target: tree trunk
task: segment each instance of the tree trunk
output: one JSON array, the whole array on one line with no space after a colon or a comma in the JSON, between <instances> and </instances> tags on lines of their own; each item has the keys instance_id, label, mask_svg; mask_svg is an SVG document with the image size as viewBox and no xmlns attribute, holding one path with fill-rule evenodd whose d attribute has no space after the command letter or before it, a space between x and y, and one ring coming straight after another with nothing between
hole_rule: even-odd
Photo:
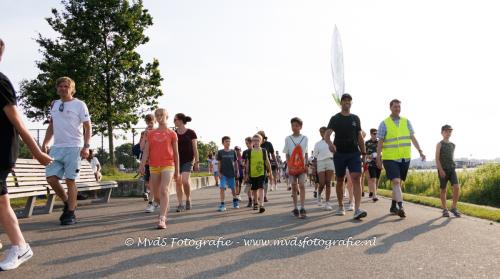
<instances>
[{"instance_id":1,"label":"tree trunk","mask_svg":"<svg viewBox=\"0 0 500 279\"><path fill-rule=\"evenodd\" d=\"M114 146L113 139L114 141L113 130L112 121L108 119L107 124L108 136L110 163L113 166L115 166Z\"/></svg>"}]
</instances>

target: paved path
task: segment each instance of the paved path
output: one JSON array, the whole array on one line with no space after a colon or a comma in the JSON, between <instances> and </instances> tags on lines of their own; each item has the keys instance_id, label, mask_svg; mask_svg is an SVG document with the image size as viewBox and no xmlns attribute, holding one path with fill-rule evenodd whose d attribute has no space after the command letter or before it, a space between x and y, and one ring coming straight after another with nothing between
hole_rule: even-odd
<instances>
[{"instance_id":1,"label":"paved path","mask_svg":"<svg viewBox=\"0 0 500 279\"><path fill-rule=\"evenodd\" d=\"M386 198L374 204L366 198L361 207L368 211L368 217L361 221L353 221L351 211L344 217L333 216L333 212L324 211L313 202L311 188L308 188L306 208L309 216L304 221L291 216L291 201L290 192L283 190L269 193L269 201L265 214L259 214L247 208L231 209L224 213L215 212L218 194L216 187L194 191L193 210L186 213L170 213L168 230L160 231L154 229L155 215L143 213L144 202L136 198L113 199L109 204L81 206L78 212L79 224L71 227L61 227L58 223L59 210L50 215L39 215L20 221L22 229L34 250L35 257L14 272L2 272L0 278L216 278L431 278L500 278L500 224L465 216L460 219L440 217L440 210L413 204L406 204L408 218L404 219L387 214L391 202ZM245 246L245 240L272 240L273 239L301 240L318 238L317 243L324 245L300 247L289 245ZM198 248L180 243L172 244L172 238L200 240L219 239L226 241L233 241L233 245L206 246ZM349 239L354 240L376 240L375 245L325 247L329 240ZM158 243L151 242L149 247L138 247L137 243L146 239L162 238ZM135 243L128 248L125 243L128 238ZM0 237L6 243L5 234L1 232Z\"/></svg>"}]
</instances>

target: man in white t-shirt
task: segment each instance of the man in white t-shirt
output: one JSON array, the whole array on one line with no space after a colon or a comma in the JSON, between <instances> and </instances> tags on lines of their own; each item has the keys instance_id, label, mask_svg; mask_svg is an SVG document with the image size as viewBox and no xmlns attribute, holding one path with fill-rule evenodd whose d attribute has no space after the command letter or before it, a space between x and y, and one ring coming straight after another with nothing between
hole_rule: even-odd
<instances>
[{"instance_id":1,"label":"man in white t-shirt","mask_svg":"<svg viewBox=\"0 0 500 279\"><path fill-rule=\"evenodd\" d=\"M50 165L46 167L46 178L48 182L59 197L64 203L64 209L60 219L62 225L71 225L76 224L76 217L74 213L77 203L77 189L74 181L78 178L80 170L81 159L87 158L89 154L90 140L92 131L89 113L86 104L82 101L74 98L75 90L75 83L70 77L61 77L56 82L57 92L61 99L52 102L50 110L51 120L44 139L42 147L43 152L47 152L49 143L54 136L54 143L50 150L50 156L54 158L54 162ZM67 194L58 180L65 179L68 190Z\"/></svg>"}]
</instances>

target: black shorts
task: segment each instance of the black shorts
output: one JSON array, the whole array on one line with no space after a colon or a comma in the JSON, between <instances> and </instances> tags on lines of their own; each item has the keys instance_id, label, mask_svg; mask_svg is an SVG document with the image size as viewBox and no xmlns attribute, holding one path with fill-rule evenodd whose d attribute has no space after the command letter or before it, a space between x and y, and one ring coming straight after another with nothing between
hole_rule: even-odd
<instances>
[{"instance_id":1,"label":"black shorts","mask_svg":"<svg viewBox=\"0 0 500 279\"><path fill-rule=\"evenodd\" d=\"M258 177L250 177L251 190L255 190L262 189L264 188L265 180L265 176L262 176Z\"/></svg>"},{"instance_id":2,"label":"black shorts","mask_svg":"<svg viewBox=\"0 0 500 279\"><path fill-rule=\"evenodd\" d=\"M452 184L450 185L458 185L459 183L459 182L455 169L451 169L453 170L444 170L445 172L445 176L443 179L440 175L439 177L439 171L438 174L440 183L440 187L441 189L445 189L448 181Z\"/></svg>"},{"instance_id":3,"label":"black shorts","mask_svg":"<svg viewBox=\"0 0 500 279\"><path fill-rule=\"evenodd\" d=\"M241 186L243 182L243 176L240 175L239 179L238 177L239 185Z\"/></svg>"},{"instance_id":4,"label":"black shorts","mask_svg":"<svg viewBox=\"0 0 500 279\"><path fill-rule=\"evenodd\" d=\"M391 180L398 178L405 182L407 175L410 163L410 161L396 162L398 161L390 160L383 160L383 165L386 171L386 174L390 181Z\"/></svg>"},{"instance_id":5,"label":"black shorts","mask_svg":"<svg viewBox=\"0 0 500 279\"><path fill-rule=\"evenodd\" d=\"M374 166L368 166L368 170L369 178L374 178L379 179L380 177L381 171L378 167Z\"/></svg>"},{"instance_id":6,"label":"black shorts","mask_svg":"<svg viewBox=\"0 0 500 279\"><path fill-rule=\"evenodd\" d=\"M6 180L10 171L11 170L0 170L0 196L2 196L8 194L8 192Z\"/></svg>"},{"instance_id":7,"label":"black shorts","mask_svg":"<svg viewBox=\"0 0 500 279\"><path fill-rule=\"evenodd\" d=\"M350 173L361 173L362 168L361 167L361 156L360 152L347 153L343 153L337 152L334 155L334 160L335 170L337 177L344 177L346 173L346 169L348 169Z\"/></svg>"}]
</instances>

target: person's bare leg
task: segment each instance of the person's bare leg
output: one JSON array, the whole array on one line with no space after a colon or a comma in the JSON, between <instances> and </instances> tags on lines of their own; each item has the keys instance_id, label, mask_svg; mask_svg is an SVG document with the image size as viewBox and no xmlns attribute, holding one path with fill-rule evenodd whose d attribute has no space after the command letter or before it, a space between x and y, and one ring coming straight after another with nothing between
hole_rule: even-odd
<instances>
[{"instance_id":1,"label":"person's bare leg","mask_svg":"<svg viewBox=\"0 0 500 279\"><path fill-rule=\"evenodd\" d=\"M259 188L257 192L256 190L257 194L258 202L259 206L263 206L264 205L263 201L264 197L264 190L263 188Z\"/></svg>"},{"instance_id":2,"label":"person's bare leg","mask_svg":"<svg viewBox=\"0 0 500 279\"><path fill-rule=\"evenodd\" d=\"M305 202L305 193L306 195L305 187L304 183L300 183L299 185L300 193L299 191L300 199L300 203L302 208L304 208Z\"/></svg>"},{"instance_id":3,"label":"person's bare leg","mask_svg":"<svg viewBox=\"0 0 500 279\"><path fill-rule=\"evenodd\" d=\"M152 190L154 197L154 202L156 202L156 204L160 204L161 200L160 192L161 192L160 188L161 178L160 174L151 174L150 181L150 186L152 189Z\"/></svg>"},{"instance_id":4,"label":"person's bare leg","mask_svg":"<svg viewBox=\"0 0 500 279\"><path fill-rule=\"evenodd\" d=\"M446 202L447 196L447 188L441 188L440 191L440 197L442 208L443 210L447 210L447 206Z\"/></svg>"},{"instance_id":5,"label":"person's bare leg","mask_svg":"<svg viewBox=\"0 0 500 279\"><path fill-rule=\"evenodd\" d=\"M59 178L56 176L49 176L51 177L47 177L46 179L48 183L55 192L58 197L64 202L67 202L68 200L68 196L66 192L62 186L59 181Z\"/></svg>"},{"instance_id":6,"label":"person's bare leg","mask_svg":"<svg viewBox=\"0 0 500 279\"><path fill-rule=\"evenodd\" d=\"M297 208L297 199L298 185L296 181L295 180L292 184L292 198L294 206L294 208ZM305 191L300 191L303 192Z\"/></svg>"},{"instance_id":7,"label":"person's bare leg","mask_svg":"<svg viewBox=\"0 0 500 279\"><path fill-rule=\"evenodd\" d=\"M374 196L376 192L375 190L376 178L369 178L368 183L369 192L374 194Z\"/></svg>"},{"instance_id":8,"label":"person's bare leg","mask_svg":"<svg viewBox=\"0 0 500 279\"><path fill-rule=\"evenodd\" d=\"M186 202L191 202L191 182L190 178L191 174L190 172L183 172L181 176L182 176L182 182L185 198Z\"/></svg>"},{"instance_id":9,"label":"person's bare leg","mask_svg":"<svg viewBox=\"0 0 500 279\"><path fill-rule=\"evenodd\" d=\"M354 185L353 186L353 181L351 173L350 173L348 174L347 175L347 188L349 196L349 203L351 204L353 203L354 195L353 189Z\"/></svg>"},{"instance_id":10,"label":"person's bare leg","mask_svg":"<svg viewBox=\"0 0 500 279\"><path fill-rule=\"evenodd\" d=\"M324 172L319 172L318 175L319 179L318 192L318 197L321 197L321 195L324 189L326 182L326 173Z\"/></svg>"},{"instance_id":11,"label":"person's bare leg","mask_svg":"<svg viewBox=\"0 0 500 279\"><path fill-rule=\"evenodd\" d=\"M78 189L77 189L75 180L66 179L66 182L68 190L68 195L67 193L68 198L67 200L68 204L68 208L70 211L74 211L76 209L77 203L77 199Z\"/></svg>"},{"instance_id":12,"label":"person's bare leg","mask_svg":"<svg viewBox=\"0 0 500 279\"><path fill-rule=\"evenodd\" d=\"M18 220L10 204L10 199L8 194L0 196L0 222L12 245L24 246L26 243L19 226Z\"/></svg>"},{"instance_id":13,"label":"person's bare leg","mask_svg":"<svg viewBox=\"0 0 500 279\"><path fill-rule=\"evenodd\" d=\"M175 180L176 186L176 195L179 207L180 206L183 204L183 194L184 196L183 189L183 185L182 176L178 178L176 182Z\"/></svg>"},{"instance_id":14,"label":"person's bare leg","mask_svg":"<svg viewBox=\"0 0 500 279\"><path fill-rule=\"evenodd\" d=\"M173 171L164 171L160 173L159 178L159 188L158 186L160 193L159 192L160 200L160 216L165 216L165 218L167 217L169 202L169 186L172 180L173 175Z\"/></svg>"},{"instance_id":15,"label":"person's bare leg","mask_svg":"<svg viewBox=\"0 0 500 279\"><path fill-rule=\"evenodd\" d=\"M354 172L350 174L352 180L352 184L353 192L354 196L355 210L358 210L360 206L361 202L362 193L361 182L361 173L354 173Z\"/></svg>"},{"instance_id":16,"label":"person's bare leg","mask_svg":"<svg viewBox=\"0 0 500 279\"><path fill-rule=\"evenodd\" d=\"M325 201L328 202L330 201L331 193L331 184L333 173L333 171L329 170L325 172Z\"/></svg>"},{"instance_id":17,"label":"person's bare leg","mask_svg":"<svg viewBox=\"0 0 500 279\"><path fill-rule=\"evenodd\" d=\"M453 188L453 193L452 208L457 208L457 203L459 198L460 190L460 185L457 184L452 186Z\"/></svg>"},{"instance_id":18,"label":"person's bare leg","mask_svg":"<svg viewBox=\"0 0 500 279\"><path fill-rule=\"evenodd\" d=\"M338 202L339 207L342 208L343 208L344 187L344 178L343 176L341 177L337 177L336 191Z\"/></svg>"}]
</instances>

